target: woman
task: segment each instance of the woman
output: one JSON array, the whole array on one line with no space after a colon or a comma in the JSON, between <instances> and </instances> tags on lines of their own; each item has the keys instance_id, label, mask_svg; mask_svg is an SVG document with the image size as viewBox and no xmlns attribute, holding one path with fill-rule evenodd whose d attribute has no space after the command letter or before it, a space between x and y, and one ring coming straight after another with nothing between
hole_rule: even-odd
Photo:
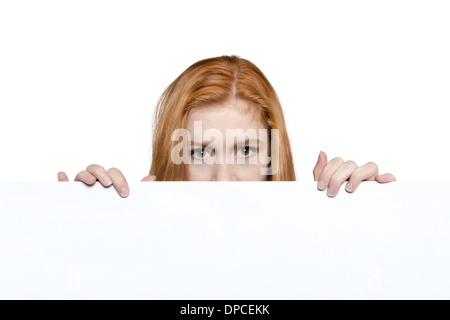
<instances>
[{"instance_id":1,"label":"woman","mask_svg":"<svg viewBox=\"0 0 450 320\"><path fill-rule=\"evenodd\" d=\"M202 60L195 63L187 69L169 85L160 98L155 113L153 136L152 162L149 174L140 181L192 181L196 180L211 181L289 181L296 180L289 140L282 110L277 94L261 70L248 60L235 56L222 56ZM346 187L347 192L353 192L362 180L375 181L382 183L397 181L392 174L378 175L378 167L373 161L359 167L352 161L344 161L340 158L335 158L328 162L326 154L321 151L313 172L314 180L318 182L318 190L327 190L328 196L333 197L337 194L343 182L348 180ZM98 180L106 187L113 185L122 197L129 196L129 186L121 171L116 168L105 169L99 165L93 163L75 177L75 181L81 181L88 185L92 185ZM58 172L58 181L68 181L67 175L63 172ZM223 162L224 157L228 160Z\"/></svg>"}]
</instances>

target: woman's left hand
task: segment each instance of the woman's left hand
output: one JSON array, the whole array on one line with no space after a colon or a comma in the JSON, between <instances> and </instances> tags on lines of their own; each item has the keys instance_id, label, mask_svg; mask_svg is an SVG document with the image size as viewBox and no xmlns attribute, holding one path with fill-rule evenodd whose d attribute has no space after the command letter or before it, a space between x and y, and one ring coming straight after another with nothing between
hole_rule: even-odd
<instances>
[{"instance_id":1,"label":"woman's left hand","mask_svg":"<svg viewBox=\"0 0 450 320\"><path fill-rule=\"evenodd\" d=\"M313 170L314 181L318 181L318 189L322 191L327 188L327 194L330 198L336 196L343 182L349 180L345 188L347 192L352 193L362 181L376 181L380 183L386 183L396 181L396 178L391 174L378 175L378 167L375 163L370 162L360 167L357 166L355 162L350 160L345 162L340 158L335 158L327 162L327 155L321 151L317 163Z\"/></svg>"}]
</instances>

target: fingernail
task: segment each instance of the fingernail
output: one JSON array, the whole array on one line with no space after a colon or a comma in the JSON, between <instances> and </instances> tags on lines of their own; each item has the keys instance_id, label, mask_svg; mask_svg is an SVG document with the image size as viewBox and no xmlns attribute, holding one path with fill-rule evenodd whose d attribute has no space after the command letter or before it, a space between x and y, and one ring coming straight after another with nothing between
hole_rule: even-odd
<instances>
[{"instance_id":1,"label":"fingernail","mask_svg":"<svg viewBox=\"0 0 450 320\"><path fill-rule=\"evenodd\" d=\"M332 188L328 188L327 193L328 196L334 196L334 189Z\"/></svg>"},{"instance_id":2,"label":"fingernail","mask_svg":"<svg viewBox=\"0 0 450 320\"><path fill-rule=\"evenodd\" d=\"M347 184L345 189L349 192L351 192L353 187L352 183L347 183Z\"/></svg>"},{"instance_id":3,"label":"fingernail","mask_svg":"<svg viewBox=\"0 0 450 320\"><path fill-rule=\"evenodd\" d=\"M96 178L92 176L92 177L89 178L88 182L92 182L96 180Z\"/></svg>"},{"instance_id":4,"label":"fingernail","mask_svg":"<svg viewBox=\"0 0 450 320\"><path fill-rule=\"evenodd\" d=\"M153 176L154 180L156 180L156 176L153 175L152 178Z\"/></svg>"},{"instance_id":5,"label":"fingernail","mask_svg":"<svg viewBox=\"0 0 450 320\"><path fill-rule=\"evenodd\" d=\"M121 194L123 197L127 197L129 194L129 190L127 188L123 188Z\"/></svg>"},{"instance_id":6,"label":"fingernail","mask_svg":"<svg viewBox=\"0 0 450 320\"><path fill-rule=\"evenodd\" d=\"M108 184L108 186L112 184L112 183L111 179L107 176L106 175L103 179L103 181L107 186Z\"/></svg>"},{"instance_id":7,"label":"fingernail","mask_svg":"<svg viewBox=\"0 0 450 320\"><path fill-rule=\"evenodd\" d=\"M318 184L318 189L323 190L325 189L325 182L324 181L320 181Z\"/></svg>"}]
</instances>

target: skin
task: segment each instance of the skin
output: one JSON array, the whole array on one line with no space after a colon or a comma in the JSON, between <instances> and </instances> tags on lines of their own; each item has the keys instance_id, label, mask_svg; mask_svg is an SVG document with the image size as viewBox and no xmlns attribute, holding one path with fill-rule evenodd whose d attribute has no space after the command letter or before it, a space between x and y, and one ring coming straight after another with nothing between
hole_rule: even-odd
<instances>
[{"instance_id":1,"label":"skin","mask_svg":"<svg viewBox=\"0 0 450 320\"><path fill-rule=\"evenodd\" d=\"M202 121L202 135L207 129L216 128L223 134L222 152L224 159L227 154L233 158L243 157L247 159L257 156L257 152L251 152L238 146L237 152L232 148L227 149L225 141L226 135L226 129L233 129L240 128L245 130L252 128L256 130L267 128L256 107L239 100L232 100L222 105L212 105L197 107L190 111L187 121L187 129L191 135L191 139L194 140L194 121ZM391 173L378 175L378 167L374 162L369 162L359 168L354 161L345 161L338 157L328 161L325 153L321 151L313 171L314 181L318 181L318 190L322 191L327 190L328 197L335 197L344 182L348 181L345 191L353 193L362 181L376 181L380 183L388 183L396 180ZM188 164L190 181L266 181L266 176L260 174L260 169L268 165L261 163L258 155L257 164L243 163L226 164L217 164L213 162L216 152L216 139L211 142L207 141L208 147L212 147L211 152L203 151L203 158L200 150L194 152L194 157L203 160L201 164ZM129 186L126 179L121 171L114 167L107 170L98 164L91 164L84 170L78 173L73 181L80 181L88 185L92 185L98 180L105 188L113 185L121 197L129 197ZM67 175L63 172L58 172L58 181L69 181ZM140 181L156 181L156 176L147 175ZM252 141L248 146L252 148L257 145Z\"/></svg>"},{"instance_id":2,"label":"skin","mask_svg":"<svg viewBox=\"0 0 450 320\"><path fill-rule=\"evenodd\" d=\"M235 129L239 128L245 131L249 129L255 129L257 133L259 129L267 129L267 125L255 106L250 106L246 103L240 100L232 100L222 105L212 106L204 106L195 108L189 113L187 121L187 128L191 135L191 139L195 141L194 134L194 121L201 121L202 125L202 137L204 132L210 129L216 129L220 131L222 139L222 146L223 164L211 164L214 156L216 155L217 147L215 138L211 143L207 141L207 147L214 148L214 152L207 151L206 147L203 153L203 160L201 164L189 164L189 181L263 181L267 180L267 176L261 174L261 169L268 166L261 163L257 149L259 145L254 141L250 142L246 145L249 149L244 149L244 144L238 145L238 141L244 142L245 136L237 137L236 142L236 151L234 146L226 146L226 129ZM256 157L257 163L252 165L248 162L250 157ZM232 159L235 158L234 163L226 163L226 154ZM194 154L196 158L201 159L201 149ZM237 163L239 157L243 161L248 160L246 163ZM261 144L259 148L263 149L266 145Z\"/></svg>"},{"instance_id":3,"label":"skin","mask_svg":"<svg viewBox=\"0 0 450 320\"><path fill-rule=\"evenodd\" d=\"M320 191L327 189L327 195L330 197L335 197L343 183L348 180L345 190L350 193L354 192L359 184L363 181L376 181L379 183L386 183L396 181L396 178L390 173L378 175L378 167L375 163L369 162L359 168L354 161L344 161L338 157L327 162L327 156L322 150L319 154L318 160L313 170L314 181L319 181L317 186Z\"/></svg>"}]
</instances>

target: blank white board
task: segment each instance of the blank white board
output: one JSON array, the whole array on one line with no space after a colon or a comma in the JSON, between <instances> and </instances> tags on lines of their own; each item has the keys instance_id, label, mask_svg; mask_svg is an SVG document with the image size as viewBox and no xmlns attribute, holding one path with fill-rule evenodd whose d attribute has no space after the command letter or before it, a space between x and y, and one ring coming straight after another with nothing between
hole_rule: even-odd
<instances>
[{"instance_id":1,"label":"blank white board","mask_svg":"<svg viewBox=\"0 0 450 320\"><path fill-rule=\"evenodd\" d=\"M450 299L450 182L395 182L387 184L365 181L351 195L342 188L334 199L317 190L316 182L130 182L130 196L122 199L113 187L105 188L98 182L91 187L79 182L0 182L0 299L357 299Z\"/></svg>"}]
</instances>

